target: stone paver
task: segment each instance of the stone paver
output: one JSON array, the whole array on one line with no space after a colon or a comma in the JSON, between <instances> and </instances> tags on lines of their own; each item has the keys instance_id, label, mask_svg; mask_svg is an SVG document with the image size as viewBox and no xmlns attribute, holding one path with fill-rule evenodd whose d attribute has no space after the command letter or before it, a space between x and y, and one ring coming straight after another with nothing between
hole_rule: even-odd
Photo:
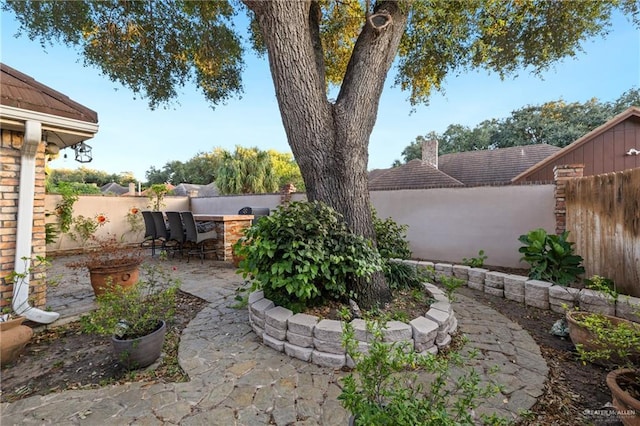
<instances>
[{"instance_id":1,"label":"stone paver","mask_svg":"<svg viewBox=\"0 0 640 426\"><path fill-rule=\"evenodd\" d=\"M69 391L27 398L13 403L4 403L0 405L1 425L53 424L58 425L159 425L171 424L192 425L347 425L349 413L341 407L337 397L340 393L340 379L347 373L328 367L320 367L276 351L264 345L249 324L247 308L234 309L236 288L243 286L243 280L234 270L218 262L205 261L204 266L197 261L189 263L172 259L171 264L182 281L182 289L210 302L183 332L179 352L180 364L192 380L185 383L134 383L91 390ZM548 369L538 347L526 331L494 310L459 294L453 306L459 329L470 338L464 350L479 349L479 356L468 362L480 373L482 382L495 380L504 387L503 393L481 403L477 413L496 413L511 418L531 407L542 392ZM71 286L61 285L49 294L50 306L61 313L78 314L78 309L66 309L75 302L90 309L92 297L87 279L78 274L80 282ZM77 287L70 292L79 293L77 286L84 286L83 297L72 296L67 289ZM54 261L54 269L65 273L61 264L69 259Z\"/></svg>"}]
</instances>

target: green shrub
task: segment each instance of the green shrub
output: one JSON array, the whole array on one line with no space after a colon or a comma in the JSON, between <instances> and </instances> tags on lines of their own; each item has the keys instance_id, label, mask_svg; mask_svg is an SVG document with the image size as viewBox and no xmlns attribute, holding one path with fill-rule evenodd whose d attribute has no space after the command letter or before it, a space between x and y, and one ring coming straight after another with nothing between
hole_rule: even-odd
<instances>
[{"instance_id":1,"label":"green shrub","mask_svg":"<svg viewBox=\"0 0 640 426\"><path fill-rule=\"evenodd\" d=\"M533 279L537 279L547 281L559 285L566 286L578 280L580 275L584 273L585 269L581 264L583 260L581 256L573 254L573 243L567 241L568 231L566 231L560 235L549 234L543 229L531 230L528 234L519 236L519 241L526 245L519 248L519 252L524 254L521 259L527 262L532 266L528 276Z\"/></svg>"},{"instance_id":2,"label":"green shrub","mask_svg":"<svg viewBox=\"0 0 640 426\"><path fill-rule=\"evenodd\" d=\"M407 259L411 257L411 251L406 237L407 225L402 225L398 224L390 217L384 220L380 219L377 215L375 209L372 208L373 221L377 244L377 248L381 256L385 259Z\"/></svg>"},{"instance_id":3,"label":"green shrub","mask_svg":"<svg viewBox=\"0 0 640 426\"><path fill-rule=\"evenodd\" d=\"M464 358L456 352L446 356L420 355L413 350L406 348L406 344L384 342L383 332L384 321L367 321L367 329L371 336L366 353L360 351L354 336L353 325L344 322L343 343L355 363L355 372L346 376L343 380L342 393L337 397L342 405L354 415L356 425L418 425L422 426L437 425L476 425L480 419L485 424L506 424L506 420L495 417L478 419L474 417L474 410L478 405L479 399L495 395L501 389L492 383L482 384L479 374L472 367L464 368ZM431 380L425 384L418 375L418 371L431 376ZM471 353L470 358L478 355Z\"/></svg>"},{"instance_id":4,"label":"green shrub","mask_svg":"<svg viewBox=\"0 0 640 426\"><path fill-rule=\"evenodd\" d=\"M585 287L592 290L601 292L609 296L614 299L618 299L618 293L614 281L608 278L603 277L598 275L593 275L592 277L584 280Z\"/></svg>"},{"instance_id":5,"label":"green shrub","mask_svg":"<svg viewBox=\"0 0 640 426\"><path fill-rule=\"evenodd\" d=\"M480 249L477 257L467 258L463 258L462 261L463 265L465 265L476 268L482 268L484 265L484 261L489 257L485 255L485 254L484 250Z\"/></svg>"},{"instance_id":6,"label":"green shrub","mask_svg":"<svg viewBox=\"0 0 640 426\"><path fill-rule=\"evenodd\" d=\"M390 217L384 220L380 219L377 215L375 209L372 208L373 221L377 244L378 251L383 260L383 272L387 282L392 290L403 288L414 287L420 284L422 280L414 267L398 262L391 261L391 259L407 259L411 257L411 251L406 237L407 225L399 225Z\"/></svg>"},{"instance_id":7,"label":"green shrub","mask_svg":"<svg viewBox=\"0 0 640 426\"><path fill-rule=\"evenodd\" d=\"M382 269L382 260L370 241L350 232L341 215L328 206L320 202L294 202L281 207L271 215L264 217L245 232L245 236L233 247L236 254L243 258L238 268L244 277L251 276L257 286L263 289L265 296L278 305L286 307L295 312L301 312L307 306L323 303L325 299L339 299L347 295L346 281L352 277L365 277Z\"/></svg>"}]
</instances>

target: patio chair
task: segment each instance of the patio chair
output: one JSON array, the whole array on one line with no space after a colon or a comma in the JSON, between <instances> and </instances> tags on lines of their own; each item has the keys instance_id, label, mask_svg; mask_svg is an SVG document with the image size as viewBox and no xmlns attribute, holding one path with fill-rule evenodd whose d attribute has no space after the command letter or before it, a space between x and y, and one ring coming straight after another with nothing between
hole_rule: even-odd
<instances>
[{"instance_id":1,"label":"patio chair","mask_svg":"<svg viewBox=\"0 0 640 426\"><path fill-rule=\"evenodd\" d=\"M176 252L179 251L182 257L183 253L183 249L185 241L185 236L186 232L185 230L180 212L174 211L165 212L169 225L169 236L167 241L166 246L171 248L173 252L173 257L175 257Z\"/></svg>"},{"instance_id":2,"label":"patio chair","mask_svg":"<svg viewBox=\"0 0 640 426\"><path fill-rule=\"evenodd\" d=\"M181 213L186 233L186 242L190 244L191 248L187 252L187 262L189 262L191 254L199 254L202 264L204 259L205 254L216 251L215 247L209 250L205 249L206 243L217 239L217 234L215 230L212 230L204 232L199 232L194 216L189 210Z\"/></svg>"},{"instance_id":3,"label":"patio chair","mask_svg":"<svg viewBox=\"0 0 640 426\"><path fill-rule=\"evenodd\" d=\"M149 246L151 249L152 257L155 256L155 250L156 234L154 221L152 216L151 211L141 211L145 226L145 234L142 242L141 243L141 247L145 247Z\"/></svg>"},{"instance_id":4,"label":"patio chair","mask_svg":"<svg viewBox=\"0 0 640 426\"><path fill-rule=\"evenodd\" d=\"M166 250L166 244L169 238L169 233L165 222L163 213L159 211L152 211L151 213L153 218L155 229L155 240L160 242L161 246L161 250Z\"/></svg>"}]
</instances>

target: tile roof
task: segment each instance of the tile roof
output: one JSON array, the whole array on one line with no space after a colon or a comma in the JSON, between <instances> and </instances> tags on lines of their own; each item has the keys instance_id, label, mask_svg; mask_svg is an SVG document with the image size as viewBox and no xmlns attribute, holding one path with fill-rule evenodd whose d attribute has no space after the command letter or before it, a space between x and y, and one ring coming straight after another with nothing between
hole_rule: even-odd
<instances>
[{"instance_id":1,"label":"tile roof","mask_svg":"<svg viewBox=\"0 0 640 426\"><path fill-rule=\"evenodd\" d=\"M499 184L508 184L516 176L558 151L559 147L546 144L536 144L489 150L481 150L447 154L439 156L439 169L443 172L468 186L477 186Z\"/></svg>"},{"instance_id":2,"label":"tile roof","mask_svg":"<svg viewBox=\"0 0 640 426\"><path fill-rule=\"evenodd\" d=\"M93 123L98 123L98 117L96 112L72 100L65 95L45 85L38 82L31 77L3 63L0 63L0 104L6 106L58 116Z\"/></svg>"},{"instance_id":3,"label":"tile roof","mask_svg":"<svg viewBox=\"0 0 640 426\"><path fill-rule=\"evenodd\" d=\"M439 170L432 165L416 158L403 165L384 170L373 170L369 176L369 190L373 191L378 190L417 189L440 187L459 187L464 186L464 184Z\"/></svg>"},{"instance_id":4,"label":"tile roof","mask_svg":"<svg viewBox=\"0 0 640 426\"><path fill-rule=\"evenodd\" d=\"M111 182L106 184L101 187L100 188L101 193L105 194L108 193L112 193L118 195L122 195L129 192L129 188L127 187L122 186L114 182Z\"/></svg>"}]
</instances>

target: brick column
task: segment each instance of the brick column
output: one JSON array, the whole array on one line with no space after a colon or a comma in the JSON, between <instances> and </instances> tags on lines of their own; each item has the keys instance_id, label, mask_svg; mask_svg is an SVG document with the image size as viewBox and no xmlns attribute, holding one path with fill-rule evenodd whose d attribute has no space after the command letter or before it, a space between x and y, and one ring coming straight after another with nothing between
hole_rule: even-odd
<instances>
[{"instance_id":1,"label":"brick column","mask_svg":"<svg viewBox=\"0 0 640 426\"><path fill-rule=\"evenodd\" d=\"M555 188L554 194L555 200L555 206L554 211L556 222L556 227L555 231L558 236L566 230L566 203L565 192L567 180L583 177L584 164L573 164L571 165L558 165L553 168Z\"/></svg>"},{"instance_id":2,"label":"brick column","mask_svg":"<svg viewBox=\"0 0 640 426\"><path fill-rule=\"evenodd\" d=\"M280 200L280 204L286 204L290 202L292 194L296 192L296 188L294 184L290 183L285 185L281 188L280 194L281 196Z\"/></svg>"},{"instance_id":3,"label":"brick column","mask_svg":"<svg viewBox=\"0 0 640 426\"><path fill-rule=\"evenodd\" d=\"M0 309L10 306L10 300L13 296L13 285L8 283L8 277L14 270L15 266L17 223L21 159L21 150L24 134L17 132L2 130L0 140ZM32 249L31 256L33 260L37 256L45 256L45 224L44 201L45 197L44 170L45 161L44 144L40 144L36 157L36 173ZM44 308L46 302L45 267L32 268L32 275L30 281L30 298L34 306Z\"/></svg>"}]
</instances>

